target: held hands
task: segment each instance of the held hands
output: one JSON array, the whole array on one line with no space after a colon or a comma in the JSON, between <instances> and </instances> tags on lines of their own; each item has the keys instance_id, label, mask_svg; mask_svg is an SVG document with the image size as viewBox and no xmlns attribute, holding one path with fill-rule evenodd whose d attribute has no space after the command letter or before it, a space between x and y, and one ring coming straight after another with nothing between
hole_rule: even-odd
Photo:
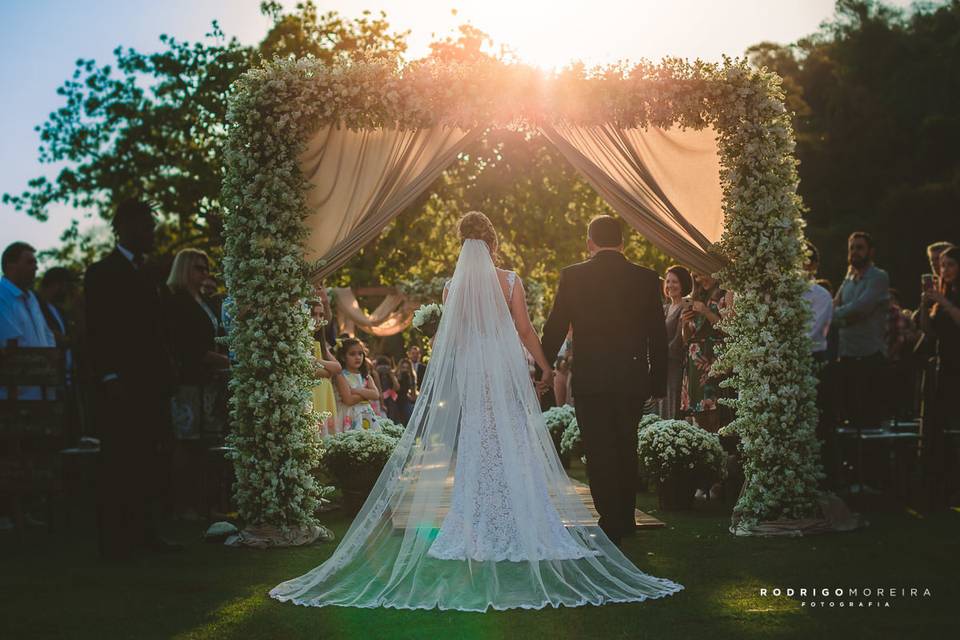
<instances>
[{"instance_id":1,"label":"held hands","mask_svg":"<svg viewBox=\"0 0 960 640\"><path fill-rule=\"evenodd\" d=\"M542 370L541 377L536 383L536 388L539 395L543 395L548 389L552 388L555 373L553 368L547 368Z\"/></svg>"}]
</instances>

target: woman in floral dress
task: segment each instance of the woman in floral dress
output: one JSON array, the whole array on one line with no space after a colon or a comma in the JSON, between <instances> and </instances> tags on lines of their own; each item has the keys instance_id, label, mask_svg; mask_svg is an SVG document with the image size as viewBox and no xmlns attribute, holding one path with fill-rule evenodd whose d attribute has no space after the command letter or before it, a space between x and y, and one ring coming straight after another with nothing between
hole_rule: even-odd
<instances>
[{"instance_id":1,"label":"woman in floral dress","mask_svg":"<svg viewBox=\"0 0 960 640\"><path fill-rule=\"evenodd\" d=\"M681 315L683 337L687 347L687 362L681 390L681 414L698 414L698 422L713 422L714 416L708 416L703 413L715 411L718 407L717 399L720 395L719 383L721 378L710 375L710 370L717 357L716 348L724 339L724 334L715 327L729 303L727 292L720 288L716 280L708 275L694 273L695 286L691 296L692 304Z\"/></svg>"}]
</instances>

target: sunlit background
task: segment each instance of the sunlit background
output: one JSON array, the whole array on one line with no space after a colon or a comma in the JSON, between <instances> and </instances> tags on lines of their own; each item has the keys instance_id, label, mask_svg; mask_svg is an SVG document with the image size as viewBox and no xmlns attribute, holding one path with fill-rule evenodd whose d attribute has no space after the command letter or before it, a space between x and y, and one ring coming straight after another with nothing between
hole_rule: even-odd
<instances>
[{"instance_id":1,"label":"sunlit background","mask_svg":"<svg viewBox=\"0 0 960 640\"><path fill-rule=\"evenodd\" d=\"M394 28L410 31L408 57L426 55L430 41L453 34L457 26L467 22L491 35L494 51L505 47L521 60L551 69L575 60L596 64L644 58L656 60L666 55L717 60L724 54L741 55L748 46L762 41L791 42L811 32L833 13L834 0L591 0L587 1L475 0L343 0L317 3L321 10L335 10L348 17L358 16L363 10L384 11ZM0 131L0 192L20 193L30 179L40 175L54 176L59 168L37 162L38 134L32 129L62 104L55 90L72 72L76 58L90 58L106 63L118 44L149 52L159 48L158 36L163 32L183 40L197 40L209 31L211 20L218 20L224 31L249 45L261 41L271 22L259 13L259 0L126 0L76 1L66 0L4 0L0 5L0 81L5 88ZM38 222L4 204L0 209L3 246L15 239L24 240L42 250L56 244L62 229L82 213L60 205L51 208L49 222ZM889 4L908 6L908 0L897 0ZM283 5L291 9L297 2L286 0Z\"/></svg>"}]
</instances>

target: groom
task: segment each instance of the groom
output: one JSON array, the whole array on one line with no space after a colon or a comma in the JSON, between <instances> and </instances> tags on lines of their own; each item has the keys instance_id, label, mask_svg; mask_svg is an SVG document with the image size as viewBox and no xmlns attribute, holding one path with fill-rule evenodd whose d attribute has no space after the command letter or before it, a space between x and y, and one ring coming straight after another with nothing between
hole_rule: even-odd
<instances>
[{"instance_id":1,"label":"groom","mask_svg":"<svg viewBox=\"0 0 960 640\"><path fill-rule=\"evenodd\" d=\"M576 399L576 413L585 452L591 492L595 506L600 515L599 526L618 547L622 537L633 532L638 459L637 448L637 428L645 401L650 397L663 398L666 388L667 342L658 276L655 272L629 262L623 254L623 237L619 222L611 216L599 216L589 224L587 245L591 259L562 269L553 308L545 325L542 344L548 362L553 362L571 326L576 355L573 394Z\"/></svg>"}]
</instances>

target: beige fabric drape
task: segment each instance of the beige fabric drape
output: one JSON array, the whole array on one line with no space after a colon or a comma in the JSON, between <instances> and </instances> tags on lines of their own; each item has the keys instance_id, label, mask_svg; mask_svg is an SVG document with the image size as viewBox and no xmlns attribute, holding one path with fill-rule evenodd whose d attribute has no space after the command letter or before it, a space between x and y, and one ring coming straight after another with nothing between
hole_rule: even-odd
<instances>
[{"instance_id":1,"label":"beige fabric drape","mask_svg":"<svg viewBox=\"0 0 960 640\"><path fill-rule=\"evenodd\" d=\"M385 298L369 316L361 308L351 288L335 288L336 318L338 323L338 334L347 333L354 336L358 327L369 333L381 337L391 336L401 332L409 326L412 320L413 312L418 306L404 295L399 293L388 294Z\"/></svg>"},{"instance_id":2,"label":"beige fabric drape","mask_svg":"<svg viewBox=\"0 0 960 640\"><path fill-rule=\"evenodd\" d=\"M585 177L604 199L633 227L664 252L692 268L709 273L717 272L722 263L718 257L707 252L711 244L719 240L723 230L722 194L718 148L713 129L623 129L611 124L583 127L556 123L542 126L541 131Z\"/></svg>"},{"instance_id":3,"label":"beige fabric drape","mask_svg":"<svg viewBox=\"0 0 960 640\"><path fill-rule=\"evenodd\" d=\"M310 214L304 222L310 233L305 246L306 260L326 259L326 263L313 277L318 280L341 266L362 247L376 237L386 224L414 201L478 134L479 130L468 130L440 126L422 129L403 129L383 128L354 131L330 125L322 129L312 137L300 158L300 169L312 186L305 196Z\"/></svg>"}]
</instances>

